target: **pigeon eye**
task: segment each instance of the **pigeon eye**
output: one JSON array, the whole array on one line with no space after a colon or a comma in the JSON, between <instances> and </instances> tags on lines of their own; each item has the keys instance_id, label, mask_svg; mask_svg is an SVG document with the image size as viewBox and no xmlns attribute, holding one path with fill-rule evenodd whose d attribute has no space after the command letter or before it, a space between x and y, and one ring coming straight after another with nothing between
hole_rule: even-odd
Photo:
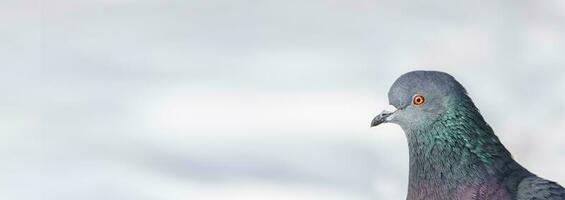
<instances>
[{"instance_id":1,"label":"pigeon eye","mask_svg":"<svg viewBox=\"0 0 565 200\"><path fill-rule=\"evenodd\" d=\"M422 105L425 101L424 97L421 95L415 95L413 98L413 104L416 105Z\"/></svg>"}]
</instances>

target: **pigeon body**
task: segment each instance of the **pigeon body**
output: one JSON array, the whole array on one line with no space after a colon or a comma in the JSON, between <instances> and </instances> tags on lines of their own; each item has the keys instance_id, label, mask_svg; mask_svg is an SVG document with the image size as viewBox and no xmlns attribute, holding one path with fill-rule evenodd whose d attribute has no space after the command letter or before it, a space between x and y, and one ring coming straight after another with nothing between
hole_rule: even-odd
<instances>
[{"instance_id":1,"label":"pigeon body","mask_svg":"<svg viewBox=\"0 0 565 200\"><path fill-rule=\"evenodd\" d=\"M538 199L565 200L565 189L558 184L538 177L524 168L514 160L509 152L501 143L490 126L485 121L461 84L450 75L446 73L434 71L413 71L403 75L395 81L388 94L390 104L398 109L393 112L384 111L373 120L371 126L389 122L399 124L406 134L409 148L409 183L407 200L468 200L484 200L488 199L505 200L531 200Z\"/></svg>"}]
</instances>

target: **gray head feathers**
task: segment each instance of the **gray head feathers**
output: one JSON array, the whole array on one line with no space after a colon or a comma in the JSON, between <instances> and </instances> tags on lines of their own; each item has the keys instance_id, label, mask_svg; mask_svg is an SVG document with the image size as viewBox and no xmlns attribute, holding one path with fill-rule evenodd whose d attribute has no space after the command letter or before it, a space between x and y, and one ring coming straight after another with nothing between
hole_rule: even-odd
<instances>
[{"instance_id":1,"label":"gray head feathers","mask_svg":"<svg viewBox=\"0 0 565 200\"><path fill-rule=\"evenodd\" d=\"M466 95L466 89L450 75L446 73L437 71L413 71L402 75L394 82L388 93L389 103L398 108L402 108L410 105L411 101L413 95L418 94L429 96L439 96L462 95Z\"/></svg>"}]
</instances>

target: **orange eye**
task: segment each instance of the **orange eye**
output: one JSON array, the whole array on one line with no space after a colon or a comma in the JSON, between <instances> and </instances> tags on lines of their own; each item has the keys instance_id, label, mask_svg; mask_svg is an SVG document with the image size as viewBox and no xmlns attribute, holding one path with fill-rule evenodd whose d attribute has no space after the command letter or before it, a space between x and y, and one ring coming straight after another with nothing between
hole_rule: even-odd
<instances>
[{"instance_id":1,"label":"orange eye","mask_svg":"<svg viewBox=\"0 0 565 200\"><path fill-rule=\"evenodd\" d=\"M422 105L425 101L424 97L421 95L415 95L413 98L413 104L416 105Z\"/></svg>"}]
</instances>

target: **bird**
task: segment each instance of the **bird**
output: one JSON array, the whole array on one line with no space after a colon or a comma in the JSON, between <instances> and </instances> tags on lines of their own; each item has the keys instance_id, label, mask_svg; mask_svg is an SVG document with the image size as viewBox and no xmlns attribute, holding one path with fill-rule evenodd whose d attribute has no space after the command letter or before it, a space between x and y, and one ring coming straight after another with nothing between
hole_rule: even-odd
<instances>
[{"instance_id":1,"label":"bird","mask_svg":"<svg viewBox=\"0 0 565 200\"><path fill-rule=\"evenodd\" d=\"M371 128L386 123L393 123L399 125L406 135L409 151L409 171L407 200L565 200L565 190L562 186L555 182L541 178L526 169L517 162L495 134L493 130L485 120L469 96L465 88L452 76L447 73L438 71L411 71L400 76L392 85L388 93L389 103L397 109L393 111L383 111L371 120Z\"/></svg>"}]
</instances>

